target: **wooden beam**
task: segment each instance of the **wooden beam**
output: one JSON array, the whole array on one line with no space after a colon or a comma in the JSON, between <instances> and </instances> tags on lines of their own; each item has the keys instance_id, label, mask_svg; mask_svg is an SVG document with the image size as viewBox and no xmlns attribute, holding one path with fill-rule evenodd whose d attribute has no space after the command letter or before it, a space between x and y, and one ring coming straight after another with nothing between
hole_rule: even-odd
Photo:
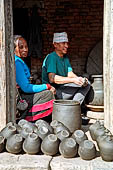
<instances>
[{"instance_id":1,"label":"wooden beam","mask_svg":"<svg viewBox=\"0 0 113 170\"><path fill-rule=\"evenodd\" d=\"M104 30L103 47L103 60L104 78L104 111L105 117L104 115L105 121L105 127L108 128L113 134L113 0L104 0Z\"/></svg>"},{"instance_id":2,"label":"wooden beam","mask_svg":"<svg viewBox=\"0 0 113 170\"><path fill-rule=\"evenodd\" d=\"M15 72L14 59L13 52L13 30L12 5L12 0L0 0L0 129L1 129L5 126L7 122L12 121L14 122L15 120L15 95Z\"/></svg>"}]
</instances>

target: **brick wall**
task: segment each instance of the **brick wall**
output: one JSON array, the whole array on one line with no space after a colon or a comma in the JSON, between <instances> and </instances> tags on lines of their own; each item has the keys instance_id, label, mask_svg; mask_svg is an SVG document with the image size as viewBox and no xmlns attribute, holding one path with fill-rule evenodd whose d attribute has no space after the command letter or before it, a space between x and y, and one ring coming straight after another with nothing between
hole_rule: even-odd
<instances>
[{"instance_id":1,"label":"brick wall","mask_svg":"<svg viewBox=\"0 0 113 170\"><path fill-rule=\"evenodd\" d=\"M84 73L85 69L85 65L87 60L88 55L90 51L99 40L102 39L103 35L103 8L104 0L53 0L47 0L39 1L41 2L35 0L19 1L16 0L14 6L15 7L20 5L20 7L31 7L32 5L38 3L36 4L40 7L38 10L39 15L41 18L42 29L43 47L43 51L44 57L53 50L52 40L54 31L55 32L65 31L68 33L69 41L69 48L68 52L69 56L73 69L75 73L80 74ZM37 68L41 70L41 67L43 59L41 60L37 58L38 59L32 59L31 61L32 65L32 69L36 69Z\"/></svg>"}]
</instances>

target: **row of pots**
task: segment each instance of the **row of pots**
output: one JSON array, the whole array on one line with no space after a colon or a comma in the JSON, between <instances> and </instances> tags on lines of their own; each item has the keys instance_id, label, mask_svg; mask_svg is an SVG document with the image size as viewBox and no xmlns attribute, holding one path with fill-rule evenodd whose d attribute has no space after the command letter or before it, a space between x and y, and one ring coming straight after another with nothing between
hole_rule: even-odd
<instances>
[{"instance_id":1,"label":"row of pots","mask_svg":"<svg viewBox=\"0 0 113 170\"><path fill-rule=\"evenodd\" d=\"M94 124L90 125L89 129L90 133L91 136L93 140L97 142L97 145L100 151L100 156L101 156L103 160L108 161L113 161L113 136L109 130L104 127L104 123L99 121L96 121Z\"/></svg>"},{"instance_id":2,"label":"row of pots","mask_svg":"<svg viewBox=\"0 0 113 170\"><path fill-rule=\"evenodd\" d=\"M96 157L96 150L95 146L93 142L88 140L88 138L85 133L81 130L76 130L72 133L70 132L68 128L61 123L55 120L54 120L49 124L45 121L40 119L35 122L35 124L29 122L23 119L16 124L11 122L7 124L5 128L1 130L0 135L0 152L2 152L5 148L8 152L16 154L20 153L22 151L29 154L35 154L40 153L40 149L44 154L53 156L59 153L64 157L66 158L70 158L75 157L79 155L82 159L90 160Z\"/></svg>"}]
</instances>

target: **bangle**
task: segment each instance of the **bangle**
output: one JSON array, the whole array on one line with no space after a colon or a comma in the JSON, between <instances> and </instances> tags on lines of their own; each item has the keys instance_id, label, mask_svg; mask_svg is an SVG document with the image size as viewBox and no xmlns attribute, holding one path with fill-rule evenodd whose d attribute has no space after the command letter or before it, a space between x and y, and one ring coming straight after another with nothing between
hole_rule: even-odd
<instances>
[{"instance_id":1,"label":"bangle","mask_svg":"<svg viewBox=\"0 0 113 170\"><path fill-rule=\"evenodd\" d=\"M47 89L50 90L51 89L51 85L49 84L45 84L47 85Z\"/></svg>"}]
</instances>

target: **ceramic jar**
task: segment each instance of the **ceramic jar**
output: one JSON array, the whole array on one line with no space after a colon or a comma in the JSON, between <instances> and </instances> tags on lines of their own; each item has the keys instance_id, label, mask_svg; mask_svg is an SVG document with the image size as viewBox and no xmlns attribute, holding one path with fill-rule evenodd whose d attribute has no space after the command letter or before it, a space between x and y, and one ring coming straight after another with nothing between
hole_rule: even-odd
<instances>
[{"instance_id":1,"label":"ceramic jar","mask_svg":"<svg viewBox=\"0 0 113 170\"><path fill-rule=\"evenodd\" d=\"M21 135L19 134L15 134L13 135L7 139L6 144L6 149L8 152L16 154L21 152L22 151L22 147L23 139Z\"/></svg>"},{"instance_id":2,"label":"ceramic jar","mask_svg":"<svg viewBox=\"0 0 113 170\"><path fill-rule=\"evenodd\" d=\"M35 127L33 123L26 121L28 120L22 119L18 122L18 124L22 129L25 128L29 129L33 131Z\"/></svg>"},{"instance_id":3,"label":"ceramic jar","mask_svg":"<svg viewBox=\"0 0 113 170\"><path fill-rule=\"evenodd\" d=\"M53 120L50 125L53 127L54 131L55 135L56 134L63 130L66 130L70 133L69 129L63 124L60 122L56 120Z\"/></svg>"},{"instance_id":4,"label":"ceramic jar","mask_svg":"<svg viewBox=\"0 0 113 170\"><path fill-rule=\"evenodd\" d=\"M88 139L86 134L81 130L76 130L72 135L72 136L76 141L79 145L82 141L83 141Z\"/></svg>"},{"instance_id":5,"label":"ceramic jar","mask_svg":"<svg viewBox=\"0 0 113 170\"><path fill-rule=\"evenodd\" d=\"M38 129L43 126L47 128L50 132L51 133L53 133L53 129L49 124L49 123L41 119L40 119L36 121L35 124Z\"/></svg>"},{"instance_id":6,"label":"ceramic jar","mask_svg":"<svg viewBox=\"0 0 113 170\"><path fill-rule=\"evenodd\" d=\"M92 139L95 140L95 137L94 132L96 129L101 127L101 125L99 121L96 121L96 122L89 126L89 131Z\"/></svg>"},{"instance_id":7,"label":"ceramic jar","mask_svg":"<svg viewBox=\"0 0 113 170\"><path fill-rule=\"evenodd\" d=\"M88 104L99 106L103 106L104 104L104 97L103 82L103 75L92 75L92 77L94 80L93 84L92 82L92 87L94 91L94 95L93 100L91 103Z\"/></svg>"},{"instance_id":8,"label":"ceramic jar","mask_svg":"<svg viewBox=\"0 0 113 170\"><path fill-rule=\"evenodd\" d=\"M80 129L81 129L81 120L82 122L81 115L81 110L80 103L76 101L70 100L55 100L53 103L53 109L52 116L52 120L56 120L60 122L69 129L72 134L75 130Z\"/></svg>"},{"instance_id":9,"label":"ceramic jar","mask_svg":"<svg viewBox=\"0 0 113 170\"><path fill-rule=\"evenodd\" d=\"M31 135L30 133L24 141L23 144L23 150L28 154L37 154L40 150L40 146L41 144L40 139L37 134L33 133L31 133Z\"/></svg>"},{"instance_id":10,"label":"ceramic jar","mask_svg":"<svg viewBox=\"0 0 113 170\"><path fill-rule=\"evenodd\" d=\"M101 156L104 161L113 161L113 137L111 136L107 136L106 138L102 138L104 139L99 143L100 153Z\"/></svg>"},{"instance_id":11,"label":"ceramic jar","mask_svg":"<svg viewBox=\"0 0 113 170\"><path fill-rule=\"evenodd\" d=\"M53 155L57 154L59 147L59 140L56 135L52 134L48 134L50 135L46 136L42 142L41 146L41 150L44 154L53 156Z\"/></svg>"},{"instance_id":12,"label":"ceramic jar","mask_svg":"<svg viewBox=\"0 0 113 170\"><path fill-rule=\"evenodd\" d=\"M41 126L43 127L40 126L37 132L38 136L43 140L46 136L50 134L50 132L46 126Z\"/></svg>"},{"instance_id":13,"label":"ceramic jar","mask_svg":"<svg viewBox=\"0 0 113 170\"><path fill-rule=\"evenodd\" d=\"M59 146L59 151L62 156L66 158L72 158L76 156L77 154L77 145L76 141L72 138L67 138L63 140L62 140Z\"/></svg>"},{"instance_id":14,"label":"ceramic jar","mask_svg":"<svg viewBox=\"0 0 113 170\"><path fill-rule=\"evenodd\" d=\"M95 128L94 134L96 142L98 140L96 139L100 136L103 136L105 133L105 127L100 127L96 129Z\"/></svg>"},{"instance_id":15,"label":"ceramic jar","mask_svg":"<svg viewBox=\"0 0 113 170\"><path fill-rule=\"evenodd\" d=\"M56 134L58 138L59 140L60 138L60 141L64 140L65 138L69 138L70 134L67 130L63 130L61 131Z\"/></svg>"},{"instance_id":16,"label":"ceramic jar","mask_svg":"<svg viewBox=\"0 0 113 170\"><path fill-rule=\"evenodd\" d=\"M26 138L29 134L33 133L33 130L29 128L22 128L22 131L21 129L20 133L23 138Z\"/></svg>"},{"instance_id":17,"label":"ceramic jar","mask_svg":"<svg viewBox=\"0 0 113 170\"><path fill-rule=\"evenodd\" d=\"M0 136L0 152L2 152L4 150L5 146L5 138L2 136Z\"/></svg>"},{"instance_id":18,"label":"ceramic jar","mask_svg":"<svg viewBox=\"0 0 113 170\"><path fill-rule=\"evenodd\" d=\"M12 135L16 134L16 127L12 125L7 125L6 127L1 130L0 135L1 135L6 139L7 139Z\"/></svg>"},{"instance_id":19,"label":"ceramic jar","mask_svg":"<svg viewBox=\"0 0 113 170\"><path fill-rule=\"evenodd\" d=\"M78 151L79 156L83 159L86 160L90 160L96 157L96 148L93 142L89 140L84 140L84 141L80 143Z\"/></svg>"}]
</instances>

